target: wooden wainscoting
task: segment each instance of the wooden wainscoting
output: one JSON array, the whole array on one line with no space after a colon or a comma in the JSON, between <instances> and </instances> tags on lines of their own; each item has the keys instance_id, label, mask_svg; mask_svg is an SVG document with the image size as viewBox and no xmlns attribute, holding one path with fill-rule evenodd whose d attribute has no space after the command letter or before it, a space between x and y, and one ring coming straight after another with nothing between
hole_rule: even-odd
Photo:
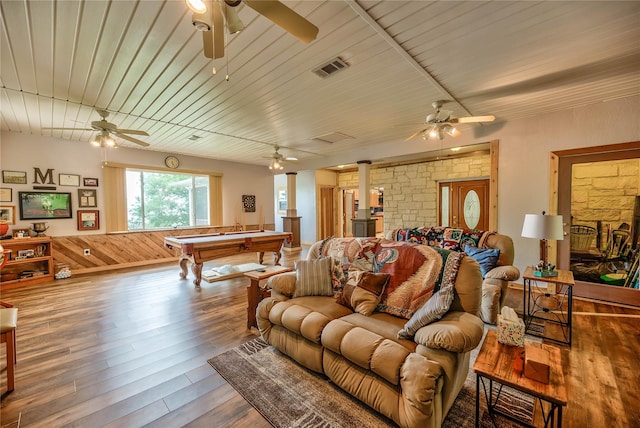
<instances>
[{"instance_id":1,"label":"wooden wainscoting","mask_svg":"<svg viewBox=\"0 0 640 428\"><path fill-rule=\"evenodd\" d=\"M227 232L231 232L237 230L232 226L222 226L218 227L211 227L122 233L82 235L61 237L53 237L53 248L54 264L64 263L69 265L71 270L75 274L97 272L115 269L133 267L161 263L176 260L178 255L164 247L164 237L171 235L178 236ZM264 225L265 230L274 230L275 224ZM247 230L253 230L258 229L258 225L247 225ZM85 256L84 249L89 249L91 255Z\"/></svg>"}]
</instances>

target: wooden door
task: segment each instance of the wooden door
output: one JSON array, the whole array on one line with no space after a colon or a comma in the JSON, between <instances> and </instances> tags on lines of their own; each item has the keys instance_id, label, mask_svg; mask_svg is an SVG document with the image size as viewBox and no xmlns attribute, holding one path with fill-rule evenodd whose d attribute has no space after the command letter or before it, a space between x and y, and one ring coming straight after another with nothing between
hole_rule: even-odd
<instances>
[{"instance_id":1,"label":"wooden door","mask_svg":"<svg viewBox=\"0 0 640 428\"><path fill-rule=\"evenodd\" d=\"M334 202L334 187L322 187L320 190L320 207L319 230L319 235L318 239L323 239L335 235Z\"/></svg>"},{"instance_id":2,"label":"wooden door","mask_svg":"<svg viewBox=\"0 0 640 428\"><path fill-rule=\"evenodd\" d=\"M449 182L439 184L441 198L440 199L439 220L440 225L458 228L462 228L484 230L488 230L489 226L489 179Z\"/></svg>"}]
</instances>

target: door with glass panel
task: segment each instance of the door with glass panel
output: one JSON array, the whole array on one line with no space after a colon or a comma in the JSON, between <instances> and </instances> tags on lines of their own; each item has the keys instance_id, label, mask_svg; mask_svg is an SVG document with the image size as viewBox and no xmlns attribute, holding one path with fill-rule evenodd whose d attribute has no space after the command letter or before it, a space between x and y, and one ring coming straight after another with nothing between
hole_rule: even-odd
<instances>
[{"instance_id":1,"label":"door with glass panel","mask_svg":"<svg viewBox=\"0 0 640 428\"><path fill-rule=\"evenodd\" d=\"M489 179L447 182L443 182L439 183L440 204L439 215L439 225L452 227L483 230L487 230L489 223Z\"/></svg>"}]
</instances>

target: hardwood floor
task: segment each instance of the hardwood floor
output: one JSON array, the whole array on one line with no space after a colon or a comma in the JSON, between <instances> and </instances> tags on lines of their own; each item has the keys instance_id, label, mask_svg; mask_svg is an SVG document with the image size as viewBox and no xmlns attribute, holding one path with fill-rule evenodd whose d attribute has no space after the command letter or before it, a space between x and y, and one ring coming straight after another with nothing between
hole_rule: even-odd
<instances>
[{"instance_id":1,"label":"hardwood floor","mask_svg":"<svg viewBox=\"0 0 640 428\"><path fill-rule=\"evenodd\" d=\"M190 281L179 280L177 262L161 266L74 277L68 279L3 291L0 297L18 307L16 390L3 396L0 417L2 427L32 426L123 427L147 426L168 427L269 427L268 423L207 364L208 359L257 336L257 330L246 330L246 287L249 281L243 277L212 283L203 282L202 291L196 291ZM569 381L569 404L564 413L565 427L640 427L640 411L637 406L640 365L640 310L577 300L574 307L574 346L562 355ZM218 260L205 266L256 262L251 255ZM0 388L6 389L4 346L2 346L0 366L2 370ZM522 301L518 290L510 290L509 304L516 307ZM285 253L282 262L291 267L301 253Z\"/></svg>"}]
</instances>

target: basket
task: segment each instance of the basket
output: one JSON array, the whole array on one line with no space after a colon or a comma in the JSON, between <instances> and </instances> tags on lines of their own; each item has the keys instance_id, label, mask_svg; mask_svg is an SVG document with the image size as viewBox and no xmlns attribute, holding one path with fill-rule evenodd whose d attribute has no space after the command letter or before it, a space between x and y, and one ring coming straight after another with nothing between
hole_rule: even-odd
<instances>
[{"instance_id":1,"label":"basket","mask_svg":"<svg viewBox=\"0 0 640 428\"><path fill-rule=\"evenodd\" d=\"M572 225L570 229L570 249L573 251L583 251L589 249L592 241L596 234L596 231L594 227L583 225Z\"/></svg>"},{"instance_id":2,"label":"basket","mask_svg":"<svg viewBox=\"0 0 640 428\"><path fill-rule=\"evenodd\" d=\"M54 278L57 279L65 279L71 277L72 273L71 272L70 265L66 263L58 263L55 265L55 269Z\"/></svg>"}]
</instances>

